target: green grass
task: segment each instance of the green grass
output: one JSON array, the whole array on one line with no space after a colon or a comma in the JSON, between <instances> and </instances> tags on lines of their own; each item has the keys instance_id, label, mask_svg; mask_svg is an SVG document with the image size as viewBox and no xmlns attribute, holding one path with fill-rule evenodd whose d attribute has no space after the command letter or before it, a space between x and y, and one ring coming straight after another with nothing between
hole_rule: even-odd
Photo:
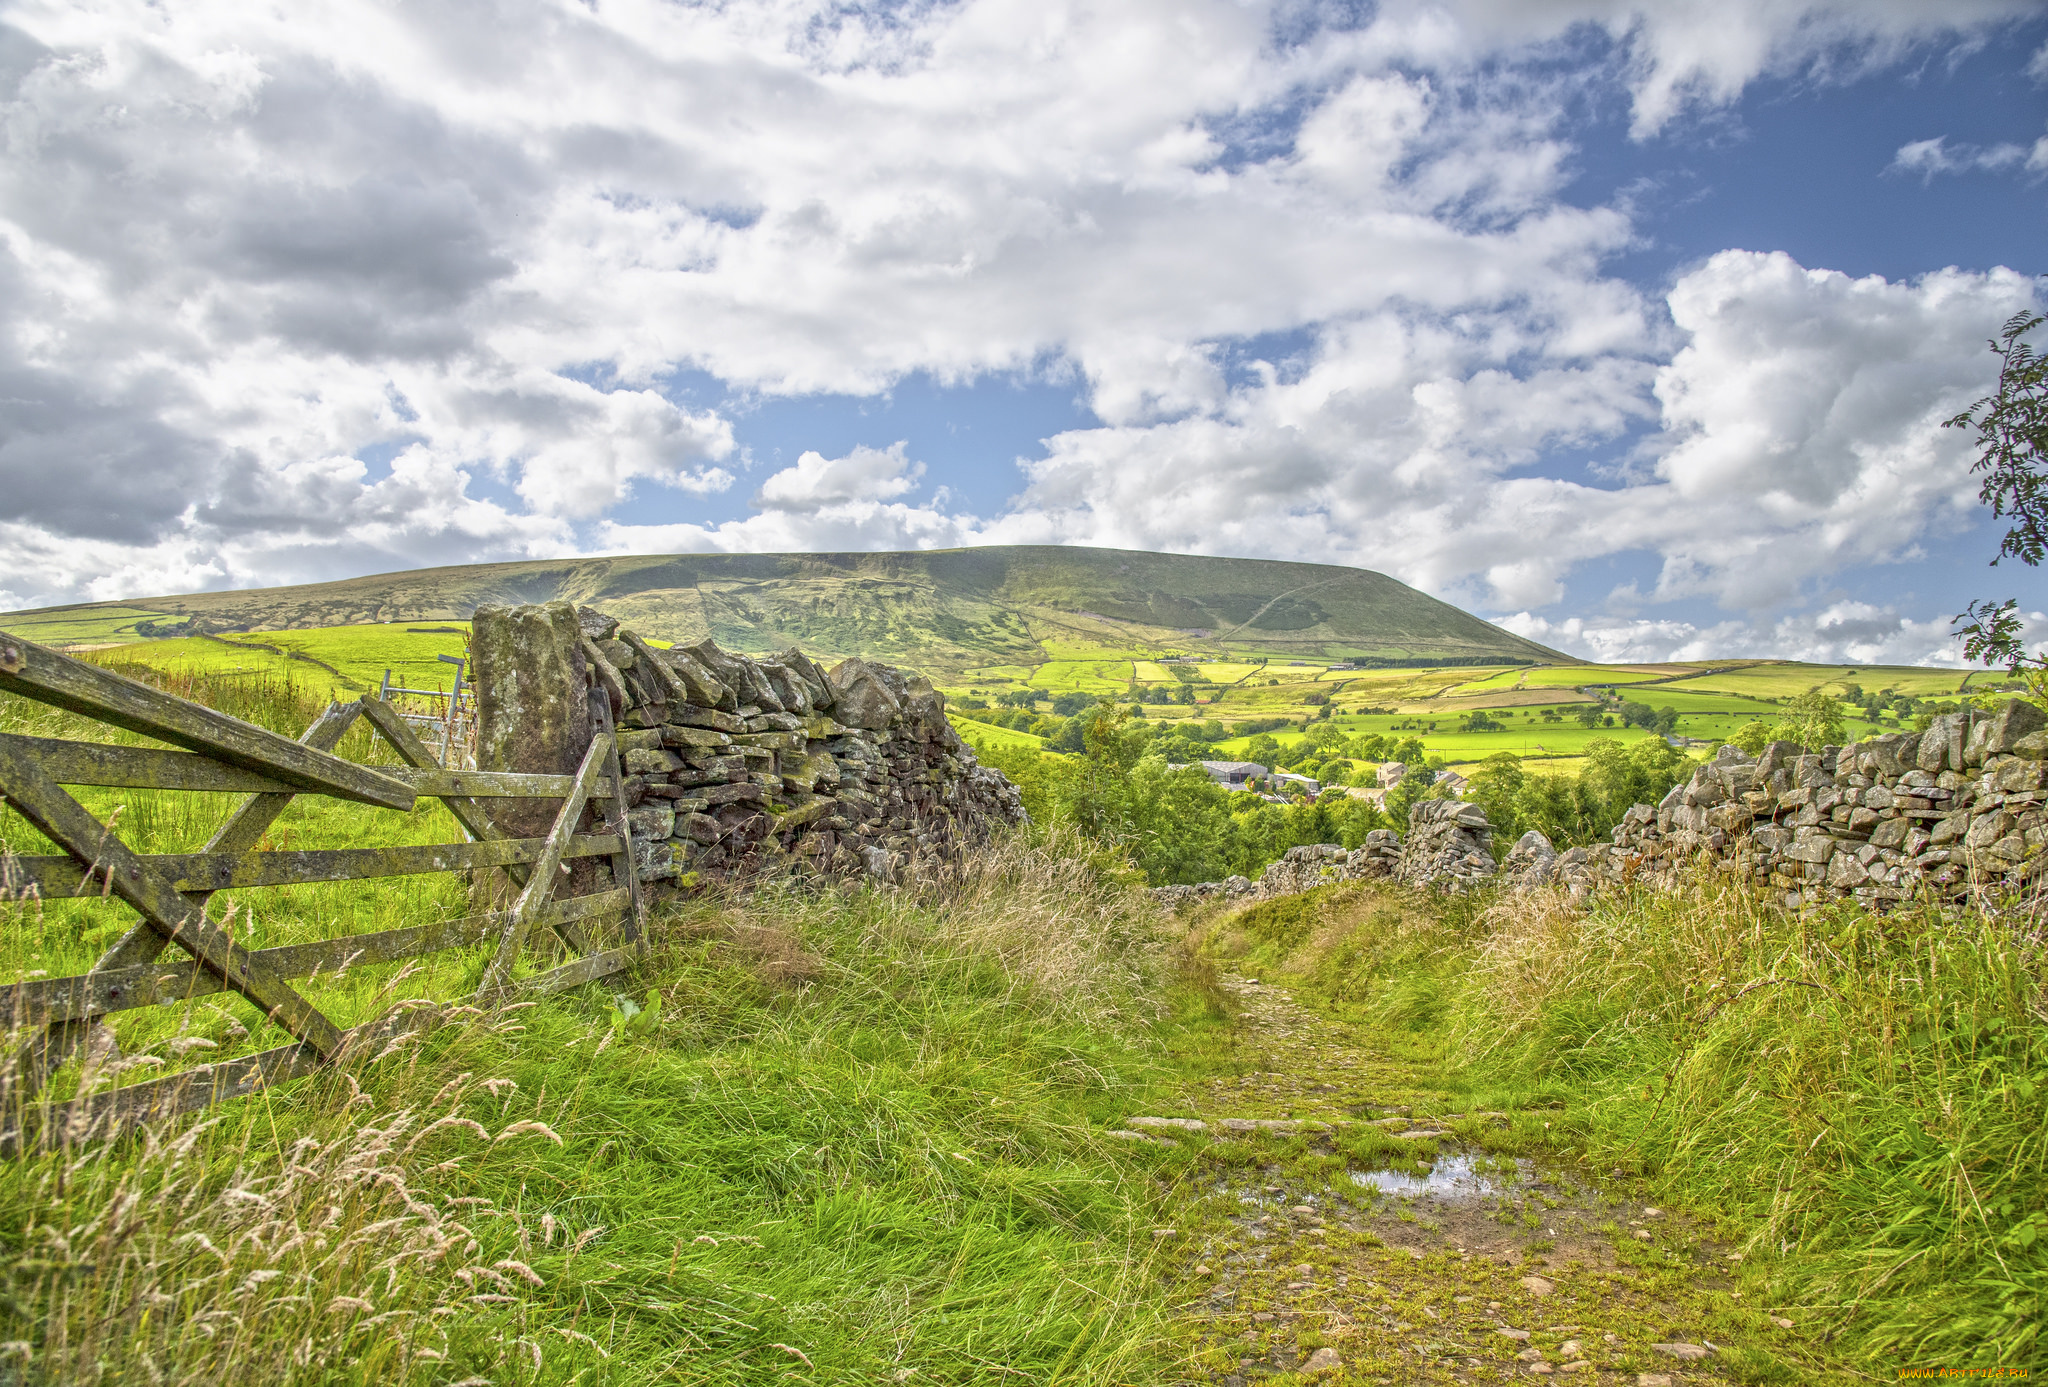
<instances>
[{"instance_id":1,"label":"green grass","mask_svg":"<svg viewBox=\"0 0 2048 1387\"><path fill-rule=\"evenodd\" d=\"M1776 663L1710 674L1684 683L1687 689L1741 693L1771 699L1784 699L1818 688L1840 697L1845 683L1856 683L1869 693L1888 688L1915 697L1953 697L1966 671L1894 666L1826 666L1786 663Z\"/></svg>"},{"instance_id":2,"label":"green grass","mask_svg":"<svg viewBox=\"0 0 2048 1387\"><path fill-rule=\"evenodd\" d=\"M1528 670L1521 686L1529 688L1572 688L1590 684L1619 684L1643 682L1658 678L1658 674L1609 666L1587 665L1539 666ZM1679 667L1673 667L1670 672L1679 673Z\"/></svg>"},{"instance_id":3,"label":"green grass","mask_svg":"<svg viewBox=\"0 0 2048 1387\"><path fill-rule=\"evenodd\" d=\"M965 716L952 719L952 724L963 740L978 751L983 751L991 747L1044 749L1045 738L1033 734L975 721Z\"/></svg>"},{"instance_id":4,"label":"green grass","mask_svg":"<svg viewBox=\"0 0 2048 1387\"><path fill-rule=\"evenodd\" d=\"M1075 691L1103 694L1120 693L1129 687L1131 666L1129 659L1106 659L1093 658L1082 660L1050 660L1036 669L1029 682L1032 687L1045 690L1049 693Z\"/></svg>"},{"instance_id":5,"label":"green grass","mask_svg":"<svg viewBox=\"0 0 2048 1387\"><path fill-rule=\"evenodd\" d=\"M112 658L161 670L205 675L241 673L254 676L288 677L349 697L378 688L388 668L395 683L406 687L445 690L453 684L454 666L438 661L438 655L465 656L467 622L427 622L333 627L304 630L241 633L215 638L187 637L152 640L122 647Z\"/></svg>"},{"instance_id":6,"label":"green grass","mask_svg":"<svg viewBox=\"0 0 2048 1387\"><path fill-rule=\"evenodd\" d=\"M1882 918L1848 905L1792 915L1725 878L1708 876L1666 888L1606 891L1582 909L1560 893L1429 899L1386 887L1332 888L1211 918L1207 946L1293 984L1302 998L1379 1033L1410 1034L1416 1052L1439 1051L1475 1105L1549 1108L1543 1142L1599 1171L1643 1180L1649 1196L1708 1217L1744 1254L1736 1278L1744 1302L1795 1322L1801 1335L1887 1379L1900 1367L2025 1367L2035 1362L2048 1268L2048 1023L2038 1003L2048 954L2037 934L1986 914L1908 907ZM1761 1354L1729 1362L1740 1381L1792 1381L1798 1376Z\"/></svg>"},{"instance_id":7,"label":"green grass","mask_svg":"<svg viewBox=\"0 0 2048 1387\"><path fill-rule=\"evenodd\" d=\"M1167 1063L1155 1026L1174 1002L1173 972L1148 899L1065 843L1044 850L1014 837L912 891L827 893L769 887L742 900L712 895L659 912L645 963L602 986L446 1026L349 1074L317 1075L107 1147L0 1163L0 1339L24 1344L36 1381L442 1384L480 1378L504 1384L979 1382L997 1368L1035 1380L1127 1383L1165 1371L1170 1310L1156 1287L1153 1238L1168 1191L1094 1130L1151 1091ZM213 905L245 943L266 944L409 924L476 904L458 876L229 893ZM243 1003L208 997L113 1017L121 1062L62 1074L51 1095L139 1081L283 1040ZM0 900L0 976L79 971L129 922L116 902ZM313 981L307 990L344 1023L372 1017L402 998L457 999L476 985L480 948ZM302 798L273 832L272 846L458 837L439 806L410 815ZM142 849L191 847L229 807L227 797L84 791ZM184 685L287 731L320 701L306 687L213 677ZM43 735L86 735L79 719L2 699L0 725ZM615 991L664 998L654 1026L615 1033L607 1018ZM10 813L0 833L17 850L42 846ZM355 732L342 753L370 754Z\"/></svg>"},{"instance_id":8,"label":"green grass","mask_svg":"<svg viewBox=\"0 0 2048 1387\"><path fill-rule=\"evenodd\" d=\"M4 630L37 643L58 647L118 644L146 638L137 628L140 623L178 625L182 619L161 610L110 604L8 615L4 620Z\"/></svg>"}]
</instances>

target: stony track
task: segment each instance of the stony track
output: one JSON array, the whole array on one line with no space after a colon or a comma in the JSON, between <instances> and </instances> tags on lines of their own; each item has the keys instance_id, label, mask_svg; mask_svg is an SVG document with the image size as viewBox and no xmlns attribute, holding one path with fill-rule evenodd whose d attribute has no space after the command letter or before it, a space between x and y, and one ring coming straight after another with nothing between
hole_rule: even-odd
<instances>
[{"instance_id":1,"label":"stony track","mask_svg":"<svg viewBox=\"0 0 2048 1387\"><path fill-rule=\"evenodd\" d=\"M1761 1380L1814 1381L1834 1378L1802 1349L1798 1327L1740 1283L1740 1257L1690 1218L1643 1203L1622 1179L1514 1153L1543 1149L1543 1112L1475 1113L1457 1104L1428 1057L1311 1013L1280 986L1226 977L1241 1012L1235 1037L1243 1073L1187 1092L1179 1111L1148 1113L1124 1124L1120 1139L1197 1146L1207 1153L1185 1227L1159 1232L1174 1247L1189 1347L1187 1382L1242 1387L1250 1383L1465 1383L1547 1378L1646 1387ZM1753 1348L1767 1349L1792 1375L1758 1371Z\"/></svg>"}]
</instances>

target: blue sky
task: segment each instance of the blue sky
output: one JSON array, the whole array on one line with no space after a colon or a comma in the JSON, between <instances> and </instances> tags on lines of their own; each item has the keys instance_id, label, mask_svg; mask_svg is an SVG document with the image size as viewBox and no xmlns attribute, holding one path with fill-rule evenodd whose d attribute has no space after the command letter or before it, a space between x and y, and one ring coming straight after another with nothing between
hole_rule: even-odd
<instances>
[{"instance_id":1,"label":"blue sky","mask_svg":"<svg viewBox=\"0 0 2048 1387\"><path fill-rule=\"evenodd\" d=\"M2011 311L2041 303L2048 174L2048 6L2028 0L1668 0L1127 1L978 0L899 6L760 0L709 9L482 0L463 11L369 4L348 19L219 5L19 4L0 25L14 144L0 183L0 480L6 605L317 579L426 564L588 552L1071 543L1353 563L1393 574L1554 645L1616 659L1758 654L1892 661L1953 660L1946 617L1986 594L2048 607L2038 574L1985 568L1997 538L1975 504L1966 439L1937 425L1989 383L1984 340Z\"/></svg>"}]
</instances>

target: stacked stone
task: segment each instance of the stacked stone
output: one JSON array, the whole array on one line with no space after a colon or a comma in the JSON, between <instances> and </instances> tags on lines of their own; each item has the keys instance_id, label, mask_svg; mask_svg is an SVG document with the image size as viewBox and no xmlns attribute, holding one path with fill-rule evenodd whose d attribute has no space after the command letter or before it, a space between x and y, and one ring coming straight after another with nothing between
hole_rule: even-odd
<instances>
[{"instance_id":1,"label":"stacked stone","mask_svg":"<svg viewBox=\"0 0 2048 1387\"><path fill-rule=\"evenodd\" d=\"M1401 862L1402 842L1400 835L1391 830L1380 829L1369 831L1358 849L1354 850L1347 860L1345 871L1347 879L1389 878L1398 874Z\"/></svg>"},{"instance_id":2,"label":"stacked stone","mask_svg":"<svg viewBox=\"0 0 2048 1387\"><path fill-rule=\"evenodd\" d=\"M1491 827L1481 806L1452 800L1424 800L1412 806L1409 816L1409 834L1401 850L1398 877L1406 883L1461 890L1483 883L1494 876L1496 868L1491 849Z\"/></svg>"},{"instance_id":3,"label":"stacked stone","mask_svg":"<svg viewBox=\"0 0 2048 1387\"><path fill-rule=\"evenodd\" d=\"M781 868L892 881L919 861L940 859L1026 817L1016 788L997 772L981 767L945 717L943 697L925 679L854 658L823 671L796 648L759 660L721 650L712 642L658 650L608 616L586 608L579 611L586 661L619 712L619 739L635 863L643 881L661 883L691 872L711 880Z\"/></svg>"},{"instance_id":4,"label":"stacked stone","mask_svg":"<svg viewBox=\"0 0 2048 1387\"><path fill-rule=\"evenodd\" d=\"M1221 898L1238 899L1252 896L1257 889L1255 884L1242 875L1233 875L1221 881L1192 884L1173 884L1152 888L1151 895L1170 911L1198 901Z\"/></svg>"},{"instance_id":5,"label":"stacked stone","mask_svg":"<svg viewBox=\"0 0 2048 1387\"><path fill-rule=\"evenodd\" d=\"M1935 718L1924 733L1890 734L1813 754L1786 742L1770 744L1756 759L1728 746L1656 807L1637 805L1614 831L1614 851L1594 854L1589 864L1593 876L1607 875L1631 863L1660 870L1701 854L1782 894L1788 904L1849 897L1879 908L1929 889L1944 897L2023 884L2048 837L2048 719L2034 705L2013 699L1990 711L1970 710Z\"/></svg>"},{"instance_id":6,"label":"stacked stone","mask_svg":"<svg viewBox=\"0 0 2048 1387\"><path fill-rule=\"evenodd\" d=\"M1268 865L1255 887L1254 893L1260 900L1291 894L1343 879L1349 855L1342 846L1334 844L1299 845L1288 850L1282 858Z\"/></svg>"},{"instance_id":7,"label":"stacked stone","mask_svg":"<svg viewBox=\"0 0 2048 1387\"><path fill-rule=\"evenodd\" d=\"M1545 834L1533 829L1526 832L1515 844L1501 863L1501 874L1511 880L1525 884L1541 883L1550 879L1555 872L1559 854Z\"/></svg>"},{"instance_id":8,"label":"stacked stone","mask_svg":"<svg viewBox=\"0 0 2048 1387\"><path fill-rule=\"evenodd\" d=\"M1338 882L1398 878L1412 884L1443 889L1465 889L1492 876L1494 869L1489 847L1491 828L1479 806L1452 801L1427 801L1411 810L1411 836L1406 845L1393 830L1371 830L1358 848L1348 851L1336 844L1297 845L1267 867L1256 884L1239 875L1221 882L1154 887L1152 895L1169 909L1206 899L1270 899Z\"/></svg>"}]
</instances>

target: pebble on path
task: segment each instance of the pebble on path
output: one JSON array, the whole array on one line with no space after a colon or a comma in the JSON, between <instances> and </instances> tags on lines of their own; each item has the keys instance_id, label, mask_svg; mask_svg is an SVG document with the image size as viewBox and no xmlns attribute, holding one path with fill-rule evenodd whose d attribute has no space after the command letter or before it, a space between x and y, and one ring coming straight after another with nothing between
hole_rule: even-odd
<instances>
[{"instance_id":1,"label":"pebble on path","mask_svg":"<svg viewBox=\"0 0 2048 1387\"><path fill-rule=\"evenodd\" d=\"M1691 1361L1706 1358L1712 1350L1702 1345L1678 1342L1680 1343L1659 1343L1651 1345L1652 1351L1685 1361Z\"/></svg>"},{"instance_id":2,"label":"pebble on path","mask_svg":"<svg viewBox=\"0 0 2048 1387\"><path fill-rule=\"evenodd\" d=\"M1342 1359L1335 1349L1326 1346L1316 1350L1302 1367L1301 1372L1313 1375L1339 1371L1342 1366Z\"/></svg>"}]
</instances>

